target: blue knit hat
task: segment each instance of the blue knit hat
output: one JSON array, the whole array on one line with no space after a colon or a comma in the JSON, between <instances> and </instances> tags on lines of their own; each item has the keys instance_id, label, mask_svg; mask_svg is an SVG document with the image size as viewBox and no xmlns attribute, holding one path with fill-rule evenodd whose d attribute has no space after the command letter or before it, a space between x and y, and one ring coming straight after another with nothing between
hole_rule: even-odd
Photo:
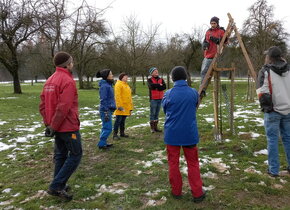
<instances>
[{"instance_id":1,"label":"blue knit hat","mask_svg":"<svg viewBox=\"0 0 290 210\"><path fill-rule=\"evenodd\" d=\"M150 75L156 70L158 69L155 67L151 67L149 70L149 73Z\"/></svg>"}]
</instances>

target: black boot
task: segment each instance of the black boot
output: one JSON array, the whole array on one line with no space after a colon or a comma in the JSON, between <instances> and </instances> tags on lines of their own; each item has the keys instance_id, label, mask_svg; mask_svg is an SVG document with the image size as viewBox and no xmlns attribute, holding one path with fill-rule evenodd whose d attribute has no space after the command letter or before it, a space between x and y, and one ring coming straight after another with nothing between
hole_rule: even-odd
<instances>
[{"instance_id":1,"label":"black boot","mask_svg":"<svg viewBox=\"0 0 290 210\"><path fill-rule=\"evenodd\" d=\"M120 137L118 135L118 131L114 131L113 136L113 140L120 140Z\"/></svg>"},{"instance_id":2,"label":"black boot","mask_svg":"<svg viewBox=\"0 0 290 210\"><path fill-rule=\"evenodd\" d=\"M126 135L124 132L125 129L121 128L120 131L120 136L123 137L128 138L129 136L130 135Z\"/></svg>"},{"instance_id":3,"label":"black boot","mask_svg":"<svg viewBox=\"0 0 290 210\"><path fill-rule=\"evenodd\" d=\"M154 131L157 132L162 132L162 130L159 130L157 126L158 125L158 121L154 121Z\"/></svg>"},{"instance_id":4,"label":"black boot","mask_svg":"<svg viewBox=\"0 0 290 210\"><path fill-rule=\"evenodd\" d=\"M150 121L150 125L151 133L154 133L155 131L155 125L154 127L155 122L154 121Z\"/></svg>"}]
</instances>

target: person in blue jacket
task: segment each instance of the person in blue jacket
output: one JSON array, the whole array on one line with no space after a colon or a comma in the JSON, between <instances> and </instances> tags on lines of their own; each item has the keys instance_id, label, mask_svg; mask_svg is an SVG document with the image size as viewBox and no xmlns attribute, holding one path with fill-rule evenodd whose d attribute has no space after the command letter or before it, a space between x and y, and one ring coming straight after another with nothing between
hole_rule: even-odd
<instances>
[{"instance_id":1,"label":"person in blue jacket","mask_svg":"<svg viewBox=\"0 0 290 210\"><path fill-rule=\"evenodd\" d=\"M100 139L98 145L99 149L103 149L106 150L113 146L113 144L109 144L107 143L107 139L111 133L112 131L112 113L115 111L116 107L113 88L112 86L114 82L112 71L108 69L104 69L102 70L97 72L96 77L100 78L101 76L102 80L101 79L99 83L100 107L99 109L102 122L102 127L100 135Z\"/></svg>"},{"instance_id":2,"label":"person in blue jacket","mask_svg":"<svg viewBox=\"0 0 290 210\"><path fill-rule=\"evenodd\" d=\"M199 97L198 92L193 88L189 87L186 81L187 75L185 68L181 66L177 66L172 69L171 74L174 84L173 88L166 92L162 100L162 106L166 117L164 127L164 141L166 145L169 169L169 180L171 187L171 193L174 198L181 198L182 194L182 178L179 167L180 150L182 146L188 168L188 178L194 202L201 202L205 197L205 193L202 189L202 182L200 174L197 143L198 145L199 140L196 115L196 110Z\"/></svg>"}]
</instances>

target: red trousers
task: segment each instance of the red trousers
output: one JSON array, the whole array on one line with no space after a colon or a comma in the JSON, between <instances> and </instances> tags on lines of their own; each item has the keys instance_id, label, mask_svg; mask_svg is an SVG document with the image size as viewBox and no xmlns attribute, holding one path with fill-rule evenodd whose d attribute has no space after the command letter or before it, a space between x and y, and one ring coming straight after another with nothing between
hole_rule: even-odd
<instances>
[{"instance_id":1,"label":"red trousers","mask_svg":"<svg viewBox=\"0 0 290 210\"><path fill-rule=\"evenodd\" d=\"M192 194L193 197L199 197L203 194L202 189L202 181L200 175L199 163L198 158L198 150L196 146L191 148L183 146L182 146L187 164L188 170L188 179ZM167 145L167 153L169 169L169 179L171 187L172 193L172 194L177 195L181 195L182 193L182 178L179 167L180 150L181 146L177 146Z\"/></svg>"}]
</instances>

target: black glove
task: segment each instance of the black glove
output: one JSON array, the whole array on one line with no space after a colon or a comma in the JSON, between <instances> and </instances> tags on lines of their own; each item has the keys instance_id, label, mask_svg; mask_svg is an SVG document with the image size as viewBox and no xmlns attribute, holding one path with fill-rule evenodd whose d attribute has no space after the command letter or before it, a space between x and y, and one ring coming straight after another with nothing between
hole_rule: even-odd
<instances>
[{"instance_id":1,"label":"black glove","mask_svg":"<svg viewBox=\"0 0 290 210\"><path fill-rule=\"evenodd\" d=\"M124 108L122 107L118 107L119 112L120 111L124 111Z\"/></svg>"},{"instance_id":2,"label":"black glove","mask_svg":"<svg viewBox=\"0 0 290 210\"><path fill-rule=\"evenodd\" d=\"M220 39L216 37L212 36L210 36L210 40L217 44L221 43L220 42Z\"/></svg>"},{"instance_id":3,"label":"black glove","mask_svg":"<svg viewBox=\"0 0 290 210\"><path fill-rule=\"evenodd\" d=\"M55 135L55 131L49 126L47 126L45 132L45 137L53 137Z\"/></svg>"},{"instance_id":4,"label":"black glove","mask_svg":"<svg viewBox=\"0 0 290 210\"><path fill-rule=\"evenodd\" d=\"M204 41L203 44L203 50L208 50L209 46L209 43L206 41Z\"/></svg>"},{"instance_id":5,"label":"black glove","mask_svg":"<svg viewBox=\"0 0 290 210\"><path fill-rule=\"evenodd\" d=\"M104 121L106 122L110 121L110 119L109 112L104 112L105 116L104 117Z\"/></svg>"}]
</instances>

